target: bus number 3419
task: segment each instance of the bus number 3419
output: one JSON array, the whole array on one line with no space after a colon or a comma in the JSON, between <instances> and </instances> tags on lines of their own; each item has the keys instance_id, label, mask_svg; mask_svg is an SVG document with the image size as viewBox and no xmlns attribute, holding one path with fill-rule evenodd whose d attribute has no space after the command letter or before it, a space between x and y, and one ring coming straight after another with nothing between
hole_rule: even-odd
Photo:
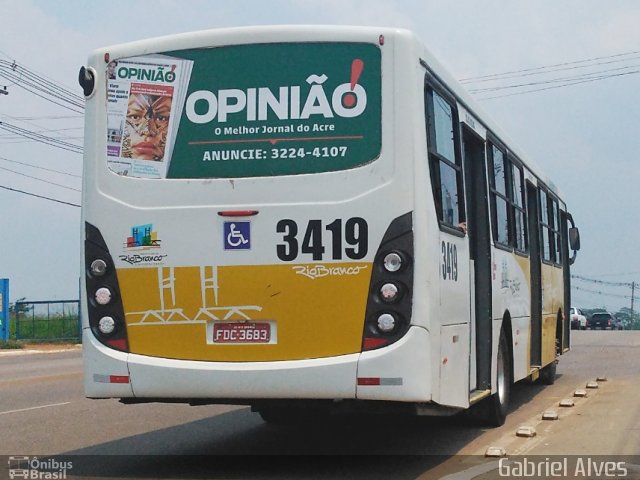
<instances>
[{"instance_id":1,"label":"bus number 3419","mask_svg":"<svg viewBox=\"0 0 640 480\"><path fill-rule=\"evenodd\" d=\"M442 276L443 280L451 280L457 282L458 278L457 245L442 241Z\"/></svg>"},{"instance_id":2,"label":"bus number 3419","mask_svg":"<svg viewBox=\"0 0 640 480\"><path fill-rule=\"evenodd\" d=\"M351 260L360 260L368 254L368 224L363 218L355 217L347 220L343 223L343 219L337 219L323 227L322 220L309 220L300 245L298 236L299 230L298 225L294 220L288 219L281 220L277 223L276 232L283 234L281 243L277 244L277 257L283 261L294 261L300 254L311 254L313 260L323 260L326 249L323 240L323 230L329 231L330 237L331 259L336 260L341 260L345 254Z\"/></svg>"}]
</instances>

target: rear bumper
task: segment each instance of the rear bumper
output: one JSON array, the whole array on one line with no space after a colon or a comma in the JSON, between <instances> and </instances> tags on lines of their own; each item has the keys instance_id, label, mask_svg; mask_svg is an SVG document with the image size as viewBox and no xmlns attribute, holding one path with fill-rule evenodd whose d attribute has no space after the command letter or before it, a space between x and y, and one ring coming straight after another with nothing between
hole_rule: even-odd
<instances>
[{"instance_id":1,"label":"rear bumper","mask_svg":"<svg viewBox=\"0 0 640 480\"><path fill-rule=\"evenodd\" d=\"M151 357L114 351L100 344L89 330L84 331L85 366L85 393L88 398L102 398L224 399L226 403L233 403L234 398L241 401L265 399L357 399L426 402L431 400L430 377L428 373L428 331L413 326L402 339L386 348L369 352L317 359L270 362L215 362L189 361ZM358 385L358 377L381 378L380 385ZM127 376L130 381L125 384L104 382L112 376L121 377Z\"/></svg>"}]
</instances>

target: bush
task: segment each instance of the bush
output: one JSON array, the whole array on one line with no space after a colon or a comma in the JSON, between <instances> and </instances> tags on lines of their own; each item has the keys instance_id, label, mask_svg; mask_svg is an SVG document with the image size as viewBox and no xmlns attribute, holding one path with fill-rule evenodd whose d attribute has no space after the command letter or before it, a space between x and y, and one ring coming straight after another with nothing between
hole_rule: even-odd
<instances>
[{"instance_id":1,"label":"bush","mask_svg":"<svg viewBox=\"0 0 640 480\"><path fill-rule=\"evenodd\" d=\"M0 340L0 350L3 349L21 349L25 346L20 342L15 340L8 340L6 341Z\"/></svg>"}]
</instances>

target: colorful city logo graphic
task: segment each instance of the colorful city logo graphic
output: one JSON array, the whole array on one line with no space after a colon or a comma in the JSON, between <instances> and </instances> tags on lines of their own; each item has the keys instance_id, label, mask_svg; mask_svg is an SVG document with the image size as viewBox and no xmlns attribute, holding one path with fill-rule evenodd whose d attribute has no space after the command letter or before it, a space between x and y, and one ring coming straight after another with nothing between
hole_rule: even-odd
<instances>
[{"instance_id":1,"label":"colorful city logo graphic","mask_svg":"<svg viewBox=\"0 0 640 480\"><path fill-rule=\"evenodd\" d=\"M127 237L126 244L126 249L131 249L144 250L156 248L160 248L161 240L158 239L157 231L153 231L153 224L147 224L143 225L139 225L131 227L131 235Z\"/></svg>"},{"instance_id":2,"label":"colorful city logo graphic","mask_svg":"<svg viewBox=\"0 0 640 480\"><path fill-rule=\"evenodd\" d=\"M250 222L246 221L233 221L231 222L224 222L223 231L224 236L223 240L224 250L251 250L251 235Z\"/></svg>"}]
</instances>

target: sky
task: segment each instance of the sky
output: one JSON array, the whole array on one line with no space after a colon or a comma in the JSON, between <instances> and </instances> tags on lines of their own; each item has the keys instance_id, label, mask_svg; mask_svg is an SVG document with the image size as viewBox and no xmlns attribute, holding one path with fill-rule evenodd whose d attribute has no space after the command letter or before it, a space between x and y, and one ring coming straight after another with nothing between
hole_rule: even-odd
<instances>
[{"instance_id":1,"label":"sky","mask_svg":"<svg viewBox=\"0 0 640 480\"><path fill-rule=\"evenodd\" d=\"M564 69L542 76L518 74L502 82L502 86L543 81L547 84L471 93L517 145L555 182L581 230L582 248L572 269L574 275L612 283L640 282L640 221L639 123L640 119L640 3L635 0L535 0L455 0L324 0L255 0L108 0L0 0L0 61L14 61L81 95L77 80L78 70L95 48L157 36L211 28L271 24L344 24L411 28L456 78L462 79L562 64ZM80 208L0 188L0 277L10 278L10 301L25 297L30 300L78 299L80 264ZM83 155L25 139L0 129L0 185L79 205ZM82 146L83 116L42 100L0 74L0 89L6 85L9 95L0 95L0 121ZM630 305L630 288L574 279L573 305L586 308L603 306L613 310ZM569 82L549 83L554 79L607 69L606 78L552 89L538 90ZM468 90L491 87L497 83L466 83Z\"/></svg>"}]
</instances>

